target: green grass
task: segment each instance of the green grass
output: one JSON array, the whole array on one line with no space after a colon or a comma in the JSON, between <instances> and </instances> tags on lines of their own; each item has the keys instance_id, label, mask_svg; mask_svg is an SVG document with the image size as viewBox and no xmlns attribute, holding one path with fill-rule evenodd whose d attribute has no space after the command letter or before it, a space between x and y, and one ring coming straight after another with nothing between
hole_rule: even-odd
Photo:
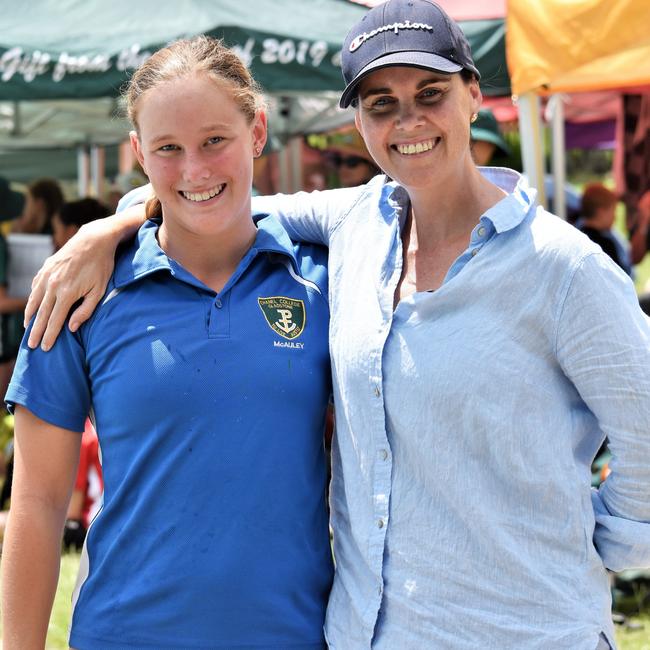
<instances>
[{"instance_id":1,"label":"green grass","mask_svg":"<svg viewBox=\"0 0 650 650\"><path fill-rule=\"evenodd\" d=\"M47 650L64 650L68 648L67 641L68 629L71 612L71 595L75 585L79 562L79 554L66 554L62 557L60 578L49 628L46 646ZM616 638L619 650L650 650L650 610L629 619L632 623L638 623L642 625L643 629L629 629L625 627L616 626Z\"/></svg>"}]
</instances>

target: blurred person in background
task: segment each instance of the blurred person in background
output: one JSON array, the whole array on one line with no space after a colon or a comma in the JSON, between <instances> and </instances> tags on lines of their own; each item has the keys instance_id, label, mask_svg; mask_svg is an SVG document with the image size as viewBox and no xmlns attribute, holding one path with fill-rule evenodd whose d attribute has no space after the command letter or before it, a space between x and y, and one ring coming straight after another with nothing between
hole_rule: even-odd
<instances>
[{"instance_id":1,"label":"blurred person in background","mask_svg":"<svg viewBox=\"0 0 650 650\"><path fill-rule=\"evenodd\" d=\"M31 234L52 234L52 219L64 202L64 197L61 187L55 179L43 178L33 182L28 186L25 205L22 216L14 221L12 227L12 232Z\"/></svg>"},{"instance_id":2,"label":"blurred person in background","mask_svg":"<svg viewBox=\"0 0 650 650\"><path fill-rule=\"evenodd\" d=\"M5 235L10 232L13 222L22 215L25 203L25 195L12 189L8 180L0 176L0 234Z\"/></svg>"},{"instance_id":3,"label":"blurred person in background","mask_svg":"<svg viewBox=\"0 0 650 650\"><path fill-rule=\"evenodd\" d=\"M327 159L337 172L340 188L353 187L367 183L376 175L380 172L378 168L374 163L367 152L360 151L350 152L352 151L335 150L327 152Z\"/></svg>"},{"instance_id":4,"label":"blurred person in background","mask_svg":"<svg viewBox=\"0 0 650 650\"><path fill-rule=\"evenodd\" d=\"M64 203L58 211L53 215L52 222L53 240L55 250L59 250L66 242L74 236L83 225L92 221L109 216L111 213L108 207L96 199L89 197L75 201Z\"/></svg>"},{"instance_id":5,"label":"blurred person in background","mask_svg":"<svg viewBox=\"0 0 650 650\"><path fill-rule=\"evenodd\" d=\"M497 121L492 111L488 109L480 109L476 115L476 119L470 124L470 134L472 155L476 164L480 166L484 166L489 165L496 152L508 157L512 153L502 134Z\"/></svg>"},{"instance_id":6,"label":"blurred person in background","mask_svg":"<svg viewBox=\"0 0 650 650\"><path fill-rule=\"evenodd\" d=\"M326 165L334 171L338 182L337 186L345 188L358 186L367 183L375 176L381 172L371 157L363 140L355 128L349 127L331 133L328 137L328 145L323 154Z\"/></svg>"},{"instance_id":7,"label":"blurred person in background","mask_svg":"<svg viewBox=\"0 0 650 650\"><path fill-rule=\"evenodd\" d=\"M633 264L638 264L642 262L649 248L650 232L650 188L641 197L638 203L637 210L636 221L630 229L629 235L632 253L632 260Z\"/></svg>"},{"instance_id":8,"label":"blurred person in background","mask_svg":"<svg viewBox=\"0 0 650 650\"><path fill-rule=\"evenodd\" d=\"M8 289L9 249L4 235L8 234L24 214L26 207L25 197L22 193L12 190L8 181L0 177L0 253L0 391L6 391L13 368L15 359L24 330L21 313L24 309L27 301L27 297L20 297L10 296Z\"/></svg>"},{"instance_id":9,"label":"blurred person in background","mask_svg":"<svg viewBox=\"0 0 650 650\"><path fill-rule=\"evenodd\" d=\"M617 195L600 182L594 182L586 185L583 191L580 215L574 225L594 242L599 245L606 254L629 275L632 276L632 269L629 243L619 234L614 229L618 199Z\"/></svg>"}]
</instances>

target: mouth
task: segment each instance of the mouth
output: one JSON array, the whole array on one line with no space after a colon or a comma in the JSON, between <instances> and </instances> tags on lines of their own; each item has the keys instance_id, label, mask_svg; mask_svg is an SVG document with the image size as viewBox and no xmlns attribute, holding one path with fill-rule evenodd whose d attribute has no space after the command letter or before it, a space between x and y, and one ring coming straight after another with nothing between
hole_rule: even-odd
<instances>
[{"instance_id":1,"label":"mouth","mask_svg":"<svg viewBox=\"0 0 650 650\"><path fill-rule=\"evenodd\" d=\"M399 154L409 156L427 152L431 150L441 141L440 137L421 141L415 143L395 144L390 147L399 153Z\"/></svg>"},{"instance_id":2,"label":"mouth","mask_svg":"<svg viewBox=\"0 0 650 650\"><path fill-rule=\"evenodd\" d=\"M179 193L186 199L193 202L198 202L198 203L207 201L222 193L226 186L226 184L224 183L205 191L201 192L197 192L179 191Z\"/></svg>"}]
</instances>

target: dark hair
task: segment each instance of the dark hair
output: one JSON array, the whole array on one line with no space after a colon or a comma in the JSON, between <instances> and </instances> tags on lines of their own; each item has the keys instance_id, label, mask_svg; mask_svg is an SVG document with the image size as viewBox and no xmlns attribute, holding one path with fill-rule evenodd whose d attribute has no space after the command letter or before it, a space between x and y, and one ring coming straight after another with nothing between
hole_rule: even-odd
<instances>
[{"instance_id":1,"label":"dark hair","mask_svg":"<svg viewBox=\"0 0 650 650\"><path fill-rule=\"evenodd\" d=\"M87 197L76 201L64 203L61 207L58 213L58 217L62 224L67 225L73 225L78 227L95 220L109 216L111 212L107 206L93 198Z\"/></svg>"},{"instance_id":2,"label":"dark hair","mask_svg":"<svg viewBox=\"0 0 650 650\"><path fill-rule=\"evenodd\" d=\"M266 106L260 89L240 57L224 45L222 41L205 35L201 35L188 39L179 40L157 51L142 64L131 77L124 95L126 100L128 117L138 131L137 114L138 102L146 93L161 84L174 79L202 72L207 74L219 83L226 83L235 101L246 118L251 124L257 111ZM161 205L155 196L146 203L145 211L148 218L161 215Z\"/></svg>"},{"instance_id":3,"label":"dark hair","mask_svg":"<svg viewBox=\"0 0 650 650\"><path fill-rule=\"evenodd\" d=\"M35 181L28 186L28 190L31 196L35 199L39 199L43 201L46 209L47 221L49 223L53 215L59 211L64 202L64 196L59 184L56 180L48 178L43 178Z\"/></svg>"},{"instance_id":4,"label":"dark hair","mask_svg":"<svg viewBox=\"0 0 650 650\"><path fill-rule=\"evenodd\" d=\"M606 187L601 183L590 183L585 186L582 197L581 204L581 214L585 219L589 219L593 217L600 208L608 208L617 203L618 199L617 195Z\"/></svg>"}]
</instances>

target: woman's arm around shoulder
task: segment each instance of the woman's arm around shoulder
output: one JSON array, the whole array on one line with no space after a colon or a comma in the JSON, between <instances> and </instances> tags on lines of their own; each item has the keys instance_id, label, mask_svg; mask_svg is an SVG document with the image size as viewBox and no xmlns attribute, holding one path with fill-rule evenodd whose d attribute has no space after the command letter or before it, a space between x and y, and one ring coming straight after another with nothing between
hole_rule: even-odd
<instances>
[{"instance_id":1,"label":"woman's arm around shoulder","mask_svg":"<svg viewBox=\"0 0 650 650\"><path fill-rule=\"evenodd\" d=\"M271 214L278 219L293 240L329 246L331 236L355 205L370 189L369 184L364 186L290 194L278 194L270 196L257 196L252 199L252 215Z\"/></svg>"},{"instance_id":2,"label":"woman's arm around shoulder","mask_svg":"<svg viewBox=\"0 0 650 650\"><path fill-rule=\"evenodd\" d=\"M50 615L58 578L62 533L70 495L72 491L79 454L81 434L46 423L24 407L17 406L15 416L14 476L12 490L12 502L3 543L2 582L3 649L8 650L44 649Z\"/></svg>"},{"instance_id":3,"label":"woman's arm around shoulder","mask_svg":"<svg viewBox=\"0 0 650 650\"><path fill-rule=\"evenodd\" d=\"M29 347L36 348L40 343L43 350L50 350L75 302L82 301L70 315L69 328L74 331L89 318L103 295L113 270L115 252L119 243L135 233L145 218L144 204L137 203L116 215L94 221L83 226L76 235L52 256L48 258L33 280L32 289L25 311L25 327L34 315L36 316L28 341Z\"/></svg>"}]
</instances>

